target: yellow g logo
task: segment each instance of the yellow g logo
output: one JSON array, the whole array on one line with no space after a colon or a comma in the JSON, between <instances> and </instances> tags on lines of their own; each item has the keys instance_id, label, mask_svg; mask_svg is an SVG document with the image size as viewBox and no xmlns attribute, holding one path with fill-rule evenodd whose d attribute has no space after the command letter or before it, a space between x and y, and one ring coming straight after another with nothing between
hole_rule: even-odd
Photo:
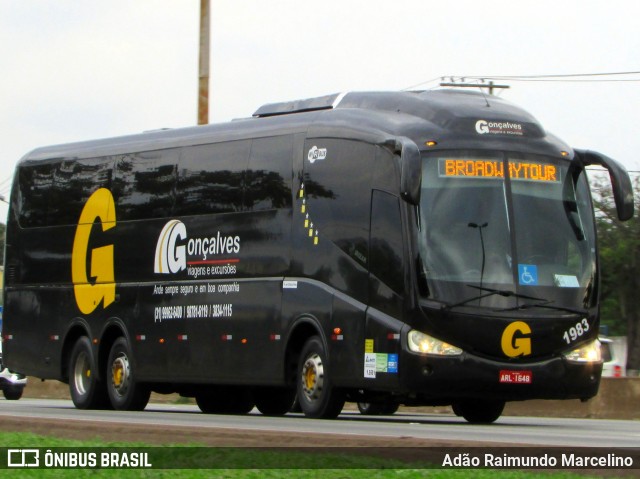
<instances>
[{"instance_id":1,"label":"yellow g logo","mask_svg":"<svg viewBox=\"0 0 640 479\"><path fill-rule=\"evenodd\" d=\"M102 188L93 193L85 205L80 216L74 239L72 254L72 279L77 306L83 314L91 314L103 300L103 309L115 301L114 264L114 246L110 245L95 248L91 251L90 266L90 276L96 280L92 285L87 276L88 245L93 224L96 219L100 220L102 231L106 231L116 225L115 210L115 204L112 194L108 189Z\"/></svg>"},{"instance_id":2,"label":"yellow g logo","mask_svg":"<svg viewBox=\"0 0 640 479\"><path fill-rule=\"evenodd\" d=\"M511 357L526 356L531 354L531 338L526 336L531 334L531 329L527 323L520 321L516 321L508 325L503 332L501 342L502 349L506 356Z\"/></svg>"}]
</instances>

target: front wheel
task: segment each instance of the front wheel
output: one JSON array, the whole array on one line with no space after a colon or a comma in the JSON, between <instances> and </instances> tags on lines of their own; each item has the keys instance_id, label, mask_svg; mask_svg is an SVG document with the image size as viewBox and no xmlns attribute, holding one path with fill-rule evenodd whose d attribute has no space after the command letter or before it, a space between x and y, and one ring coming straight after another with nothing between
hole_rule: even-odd
<instances>
[{"instance_id":1,"label":"front wheel","mask_svg":"<svg viewBox=\"0 0 640 479\"><path fill-rule=\"evenodd\" d=\"M297 395L300 406L305 415L311 418L332 419L338 416L342 410L345 402L344 392L333 387L330 367L327 360L327 355L320 337L314 336L306 342L301 352L298 370Z\"/></svg>"},{"instance_id":2,"label":"front wheel","mask_svg":"<svg viewBox=\"0 0 640 479\"><path fill-rule=\"evenodd\" d=\"M467 399L454 403L452 406L454 412L457 416L461 416L470 423L475 424L489 424L494 422L499 418L503 411L505 406L505 402L494 400Z\"/></svg>"},{"instance_id":3,"label":"front wheel","mask_svg":"<svg viewBox=\"0 0 640 479\"><path fill-rule=\"evenodd\" d=\"M109 354L107 374L108 375L107 388L108 393L112 406L117 410L122 410L139 411L145 409L150 397L150 389L146 386L141 384L136 381L131 355L127 341L124 337L120 337L114 343Z\"/></svg>"},{"instance_id":4,"label":"front wheel","mask_svg":"<svg viewBox=\"0 0 640 479\"><path fill-rule=\"evenodd\" d=\"M76 408L81 409L101 409L107 407L109 403L105 382L99 378L97 363L89 338L83 336L78 339L73 348L70 356L68 370L70 396Z\"/></svg>"}]
</instances>

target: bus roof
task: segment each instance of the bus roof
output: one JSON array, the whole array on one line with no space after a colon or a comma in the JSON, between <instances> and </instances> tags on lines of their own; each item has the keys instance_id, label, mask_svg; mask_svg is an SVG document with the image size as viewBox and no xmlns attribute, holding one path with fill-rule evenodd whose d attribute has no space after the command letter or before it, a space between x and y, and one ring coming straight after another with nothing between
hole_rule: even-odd
<instances>
[{"instance_id":1,"label":"bus roof","mask_svg":"<svg viewBox=\"0 0 640 479\"><path fill-rule=\"evenodd\" d=\"M547 133L531 114L503 99L474 92L445 89L440 90L409 92L351 92L295 101L269 104L260 107L250 118L224 123L175 129L158 130L139 134L38 148L22 158L22 162L67 158L85 158L94 156L113 155L227 141L304 132L310 137L339 137L381 143L385 143L400 136L410 138L423 150L426 141L435 141L439 148L493 148L556 154L561 150L570 151L569 147Z\"/></svg>"}]
</instances>

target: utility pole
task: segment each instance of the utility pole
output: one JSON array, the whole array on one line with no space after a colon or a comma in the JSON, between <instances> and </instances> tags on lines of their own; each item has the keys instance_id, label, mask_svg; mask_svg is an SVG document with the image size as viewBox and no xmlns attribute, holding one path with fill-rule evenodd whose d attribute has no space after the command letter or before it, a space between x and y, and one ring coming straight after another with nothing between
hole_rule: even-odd
<instances>
[{"instance_id":1,"label":"utility pole","mask_svg":"<svg viewBox=\"0 0 640 479\"><path fill-rule=\"evenodd\" d=\"M200 31L199 54L199 76L198 99L198 125L209 124L209 73L210 29L210 0L200 0Z\"/></svg>"}]
</instances>

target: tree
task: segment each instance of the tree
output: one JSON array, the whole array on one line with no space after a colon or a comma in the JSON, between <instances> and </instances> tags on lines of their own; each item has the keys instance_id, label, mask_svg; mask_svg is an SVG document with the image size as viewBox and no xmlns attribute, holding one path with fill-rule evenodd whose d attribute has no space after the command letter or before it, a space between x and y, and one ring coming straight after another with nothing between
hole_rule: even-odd
<instances>
[{"instance_id":1,"label":"tree","mask_svg":"<svg viewBox=\"0 0 640 479\"><path fill-rule=\"evenodd\" d=\"M640 264L640 220L638 214L640 207L640 177L636 177L634 182L635 216L627 222L618 221L609 181L609 179L596 174L591 183L596 211L596 221L599 238L600 265L602 274L601 293L602 307L601 311L603 322L610 325L614 333L627 335L628 350L627 371L640 371L640 276L637 269Z\"/></svg>"},{"instance_id":2,"label":"tree","mask_svg":"<svg viewBox=\"0 0 640 479\"><path fill-rule=\"evenodd\" d=\"M0 224L0 267L4 266L4 255L5 241L5 237L6 225L1 223Z\"/></svg>"},{"instance_id":3,"label":"tree","mask_svg":"<svg viewBox=\"0 0 640 479\"><path fill-rule=\"evenodd\" d=\"M5 236L6 226L5 224L0 223L0 275L3 275L4 259ZM3 304L3 289L4 288L0 287L0 306L4 305ZM4 277L0 282L0 286L3 286Z\"/></svg>"}]
</instances>

